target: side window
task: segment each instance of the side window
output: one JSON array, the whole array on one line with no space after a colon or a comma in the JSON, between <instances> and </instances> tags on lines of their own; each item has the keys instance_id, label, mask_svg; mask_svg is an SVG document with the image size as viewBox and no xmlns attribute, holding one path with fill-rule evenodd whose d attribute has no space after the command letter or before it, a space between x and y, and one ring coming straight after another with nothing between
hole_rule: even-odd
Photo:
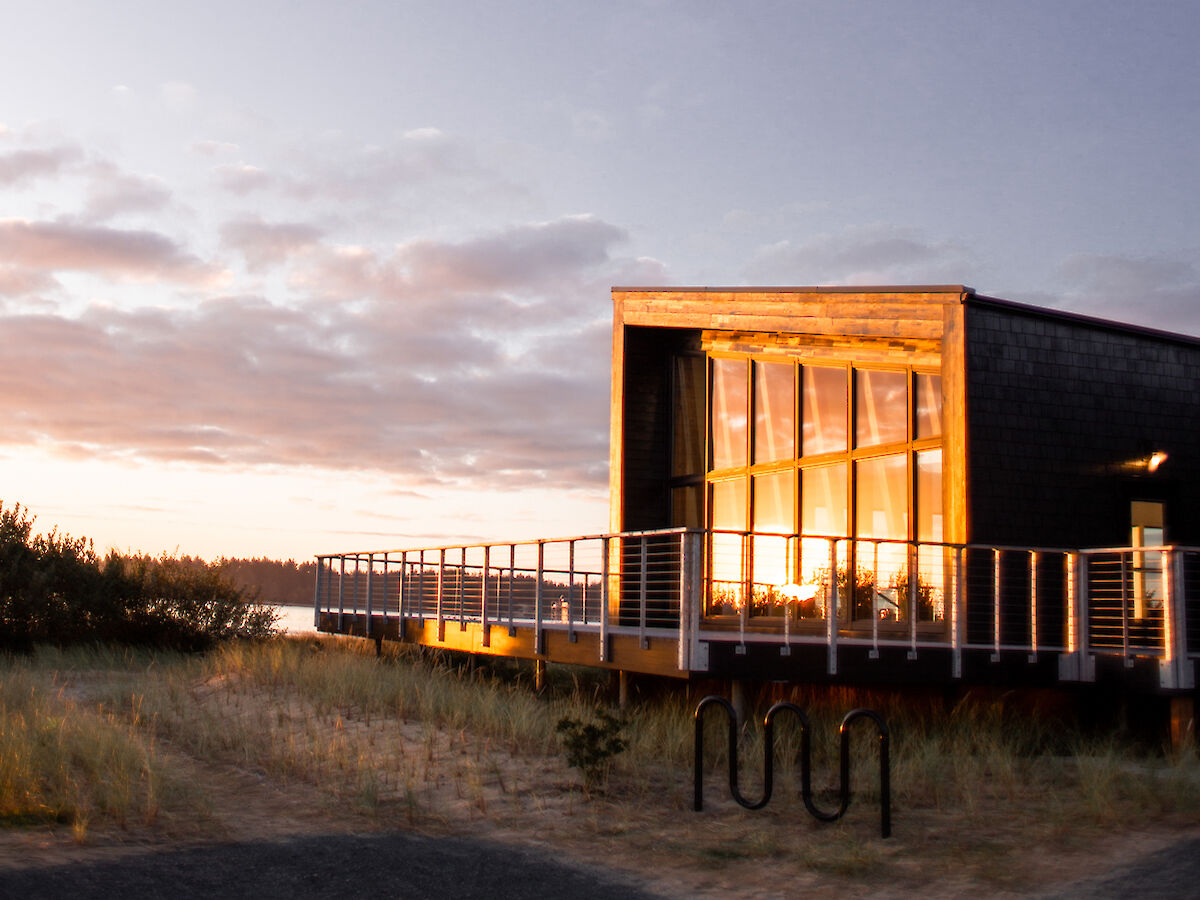
<instances>
[{"instance_id":1,"label":"side window","mask_svg":"<svg viewBox=\"0 0 1200 900\"><path fill-rule=\"evenodd\" d=\"M1161 608L1162 600L1162 553L1158 551L1135 551L1133 555L1133 617L1140 619ZM1132 501L1131 506L1131 546L1135 548L1163 546L1165 540L1164 521L1164 506L1162 502Z\"/></svg>"}]
</instances>

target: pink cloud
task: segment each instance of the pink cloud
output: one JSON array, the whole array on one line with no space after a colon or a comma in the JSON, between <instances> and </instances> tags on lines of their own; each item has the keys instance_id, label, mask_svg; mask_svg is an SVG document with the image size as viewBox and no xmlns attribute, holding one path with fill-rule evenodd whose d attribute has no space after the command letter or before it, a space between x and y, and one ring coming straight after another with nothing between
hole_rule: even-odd
<instances>
[{"instance_id":1,"label":"pink cloud","mask_svg":"<svg viewBox=\"0 0 1200 900\"><path fill-rule=\"evenodd\" d=\"M56 176L71 164L82 159L82 151L74 145L61 145L44 149L18 150L0 154L0 185L15 187L40 177Z\"/></svg>"},{"instance_id":2,"label":"pink cloud","mask_svg":"<svg viewBox=\"0 0 1200 900\"><path fill-rule=\"evenodd\" d=\"M46 272L70 270L101 274L122 280L139 281L157 279L201 285L214 285L224 277L220 270L183 251L177 244L156 232L78 225L61 222L37 222L9 219L0 221L0 262Z\"/></svg>"},{"instance_id":3,"label":"pink cloud","mask_svg":"<svg viewBox=\"0 0 1200 900\"><path fill-rule=\"evenodd\" d=\"M283 262L290 256L313 246L322 237L322 232L314 226L302 223L265 223L260 217L227 222L221 229L221 237L224 245L241 253L251 271L258 271Z\"/></svg>"}]
</instances>

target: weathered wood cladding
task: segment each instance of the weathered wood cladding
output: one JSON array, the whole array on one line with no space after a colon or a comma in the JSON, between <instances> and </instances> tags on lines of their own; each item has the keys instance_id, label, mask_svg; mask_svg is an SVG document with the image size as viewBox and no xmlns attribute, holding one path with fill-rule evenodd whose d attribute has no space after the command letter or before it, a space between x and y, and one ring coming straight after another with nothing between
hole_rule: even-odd
<instances>
[{"instance_id":1,"label":"weathered wood cladding","mask_svg":"<svg viewBox=\"0 0 1200 900\"><path fill-rule=\"evenodd\" d=\"M1186 543L1200 542L1200 427L1196 417L1200 383L1200 342L979 299L965 307L966 441L971 541L1071 547L1121 545L1129 541L1131 499L1165 501L1167 541ZM1167 463L1150 473L1144 463L1154 450L1168 453Z\"/></svg>"},{"instance_id":2,"label":"weathered wood cladding","mask_svg":"<svg viewBox=\"0 0 1200 900\"><path fill-rule=\"evenodd\" d=\"M941 339L888 338L859 336L855 337L803 334L758 333L706 330L701 333L701 346L706 352L743 353L788 359L895 364L937 367L941 365Z\"/></svg>"},{"instance_id":3,"label":"weathered wood cladding","mask_svg":"<svg viewBox=\"0 0 1200 900\"><path fill-rule=\"evenodd\" d=\"M617 320L631 325L824 335L840 335L940 339L943 320L941 306L958 302L970 290L957 285L932 288L851 290L832 288L776 289L613 289L613 296Z\"/></svg>"}]
</instances>

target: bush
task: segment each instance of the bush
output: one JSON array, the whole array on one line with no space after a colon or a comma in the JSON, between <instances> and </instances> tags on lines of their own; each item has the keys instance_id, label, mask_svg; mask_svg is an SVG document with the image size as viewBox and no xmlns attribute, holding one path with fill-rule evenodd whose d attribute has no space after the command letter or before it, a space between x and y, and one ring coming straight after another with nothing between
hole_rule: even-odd
<instances>
[{"instance_id":1,"label":"bush","mask_svg":"<svg viewBox=\"0 0 1200 900\"><path fill-rule=\"evenodd\" d=\"M37 643L70 644L107 641L188 650L203 649L232 636L258 637L271 633L276 614L209 568L198 568L171 557L123 557L114 552L100 561L88 539L75 539L52 530L49 535L33 535L34 519L19 505L8 509L0 502L0 649L27 650Z\"/></svg>"},{"instance_id":2,"label":"bush","mask_svg":"<svg viewBox=\"0 0 1200 900\"><path fill-rule=\"evenodd\" d=\"M586 722L567 717L560 719L556 727L570 767L579 769L583 775L585 789L590 790L603 783L611 758L627 749L627 743L620 735L625 723L602 709L597 709L593 721Z\"/></svg>"}]
</instances>

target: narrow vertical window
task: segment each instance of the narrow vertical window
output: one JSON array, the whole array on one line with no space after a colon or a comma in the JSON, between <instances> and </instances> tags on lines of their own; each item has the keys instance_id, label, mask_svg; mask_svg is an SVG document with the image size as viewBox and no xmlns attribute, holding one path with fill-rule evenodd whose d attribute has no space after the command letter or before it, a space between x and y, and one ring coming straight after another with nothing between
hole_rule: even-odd
<instances>
[{"instance_id":1,"label":"narrow vertical window","mask_svg":"<svg viewBox=\"0 0 1200 900\"><path fill-rule=\"evenodd\" d=\"M850 534L847 500L847 467L845 463L807 468L802 470L801 503L800 589L797 614L801 619L825 617L831 587L836 573L844 581L847 542L830 540Z\"/></svg>"},{"instance_id":2,"label":"narrow vertical window","mask_svg":"<svg viewBox=\"0 0 1200 900\"><path fill-rule=\"evenodd\" d=\"M743 548L747 526L747 481L744 477L731 480L712 483L710 497L711 525L712 531L710 549L711 590L708 615L735 615L744 607L744 586L745 578Z\"/></svg>"},{"instance_id":3,"label":"narrow vertical window","mask_svg":"<svg viewBox=\"0 0 1200 900\"><path fill-rule=\"evenodd\" d=\"M853 610L855 619L870 619L873 615L884 621L898 621L902 615L898 592L908 581L907 547L908 523L907 454L898 454L859 461L855 465L856 491L855 534L858 539L855 546L856 564Z\"/></svg>"},{"instance_id":4,"label":"narrow vertical window","mask_svg":"<svg viewBox=\"0 0 1200 900\"><path fill-rule=\"evenodd\" d=\"M935 374L917 373L915 377L915 437L919 439L939 436L943 433L942 416L942 400L941 375Z\"/></svg>"},{"instance_id":5,"label":"narrow vertical window","mask_svg":"<svg viewBox=\"0 0 1200 900\"><path fill-rule=\"evenodd\" d=\"M676 356L673 362L673 432L672 476L704 474L704 378L706 359L702 356Z\"/></svg>"},{"instance_id":6,"label":"narrow vertical window","mask_svg":"<svg viewBox=\"0 0 1200 900\"><path fill-rule=\"evenodd\" d=\"M847 450L847 391L846 370L842 368L814 366L803 366L802 454L808 456L830 452Z\"/></svg>"},{"instance_id":7,"label":"narrow vertical window","mask_svg":"<svg viewBox=\"0 0 1200 900\"><path fill-rule=\"evenodd\" d=\"M711 422L712 448L711 469L718 470L746 465L748 403L746 365L746 360L714 359L712 363L712 415Z\"/></svg>"},{"instance_id":8,"label":"narrow vertical window","mask_svg":"<svg viewBox=\"0 0 1200 900\"><path fill-rule=\"evenodd\" d=\"M903 372L858 369L855 373L855 442L858 447L871 446L906 441L908 432L907 425L908 407L907 374Z\"/></svg>"},{"instance_id":9,"label":"narrow vertical window","mask_svg":"<svg viewBox=\"0 0 1200 900\"><path fill-rule=\"evenodd\" d=\"M942 450L938 449L916 453L916 537L919 543L917 550L917 584L915 596L918 622L939 622L945 620L945 598L950 569L944 548L939 545L943 538L942 475Z\"/></svg>"},{"instance_id":10,"label":"narrow vertical window","mask_svg":"<svg viewBox=\"0 0 1200 900\"><path fill-rule=\"evenodd\" d=\"M778 615L783 599L779 589L793 581L792 566L795 526L794 500L796 495L795 469L786 470L757 476L753 479L753 509L750 560L752 569L753 599L752 615Z\"/></svg>"},{"instance_id":11,"label":"narrow vertical window","mask_svg":"<svg viewBox=\"0 0 1200 900\"><path fill-rule=\"evenodd\" d=\"M794 458L795 440L795 398L793 365L755 361L753 365L754 371L754 447L753 460L756 464Z\"/></svg>"}]
</instances>

